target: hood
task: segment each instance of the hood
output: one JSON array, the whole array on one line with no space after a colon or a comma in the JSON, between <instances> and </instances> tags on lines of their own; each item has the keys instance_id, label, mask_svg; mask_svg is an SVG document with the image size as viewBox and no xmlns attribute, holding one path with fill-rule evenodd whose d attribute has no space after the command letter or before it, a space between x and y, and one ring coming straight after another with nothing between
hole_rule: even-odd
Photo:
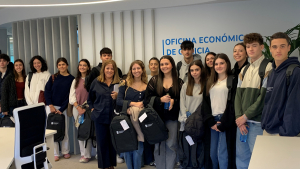
<instances>
[{"instance_id":1,"label":"hood","mask_svg":"<svg viewBox=\"0 0 300 169\"><path fill-rule=\"evenodd\" d=\"M201 60L201 55L197 54L193 54L193 59L196 60ZM184 59L184 56L181 61L183 65L187 65Z\"/></svg>"},{"instance_id":2,"label":"hood","mask_svg":"<svg viewBox=\"0 0 300 169\"><path fill-rule=\"evenodd\" d=\"M298 57L289 57L289 58L279 65L277 69L276 68L275 62L274 60L272 64L273 70L273 71L278 72L282 71L282 70L286 71L285 70L289 65L294 64L298 64L300 67L300 61L299 63Z\"/></svg>"}]
</instances>

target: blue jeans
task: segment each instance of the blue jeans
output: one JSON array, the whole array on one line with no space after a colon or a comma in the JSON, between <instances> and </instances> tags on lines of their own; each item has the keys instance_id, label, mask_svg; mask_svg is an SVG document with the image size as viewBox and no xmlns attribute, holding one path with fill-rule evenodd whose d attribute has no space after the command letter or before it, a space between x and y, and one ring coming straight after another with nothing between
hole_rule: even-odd
<instances>
[{"instance_id":1,"label":"blue jeans","mask_svg":"<svg viewBox=\"0 0 300 169\"><path fill-rule=\"evenodd\" d=\"M125 161L128 169L140 169L141 167L141 163L143 151L144 149L143 142L138 142L138 150L127 152L124 153Z\"/></svg>"},{"instance_id":2,"label":"blue jeans","mask_svg":"<svg viewBox=\"0 0 300 169\"><path fill-rule=\"evenodd\" d=\"M226 132L219 132L212 129L211 130L210 155L213 165L213 169L219 169L220 166L220 169L227 169L228 165L228 156L227 147L226 136ZM214 117L215 122L216 121L220 121L222 114Z\"/></svg>"},{"instance_id":3,"label":"blue jeans","mask_svg":"<svg viewBox=\"0 0 300 169\"><path fill-rule=\"evenodd\" d=\"M236 147L236 163L237 169L248 169L249 164L250 160L253 150L255 142L257 135L263 135L263 131L261 127L261 123L257 123L247 122L247 123L249 127L248 133L247 140L246 142L241 142L240 139L241 133L238 127L237 128Z\"/></svg>"}]
</instances>

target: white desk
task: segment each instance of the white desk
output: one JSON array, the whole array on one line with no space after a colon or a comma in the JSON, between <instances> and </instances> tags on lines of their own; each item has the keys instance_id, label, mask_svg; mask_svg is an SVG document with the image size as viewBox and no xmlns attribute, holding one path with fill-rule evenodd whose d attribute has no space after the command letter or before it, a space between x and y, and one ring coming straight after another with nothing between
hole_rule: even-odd
<instances>
[{"instance_id":1,"label":"white desk","mask_svg":"<svg viewBox=\"0 0 300 169\"><path fill-rule=\"evenodd\" d=\"M10 167L14 160L14 144L15 132L15 128L0 128L0 169L7 169ZM45 136L47 140L47 147L51 148L47 151L47 156L53 167L53 169L55 164L54 157L54 148L53 150L54 144L54 134L57 132L54 130L46 130L46 132Z\"/></svg>"},{"instance_id":2,"label":"white desk","mask_svg":"<svg viewBox=\"0 0 300 169\"><path fill-rule=\"evenodd\" d=\"M256 140L249 167L249 169L299 169L300 167L300 137L289 137L269 136L257 136Z\"/></svg>"}]
</instances>

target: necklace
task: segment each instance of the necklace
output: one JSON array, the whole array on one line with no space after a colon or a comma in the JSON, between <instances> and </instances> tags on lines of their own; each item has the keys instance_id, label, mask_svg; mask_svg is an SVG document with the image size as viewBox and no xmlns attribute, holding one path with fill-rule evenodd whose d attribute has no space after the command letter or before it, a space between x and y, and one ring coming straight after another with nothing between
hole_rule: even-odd
<instances>
[{"instance_id":1,"label":"necklace","mask_svg":"<svg viewBox=\"0 0 300 169\"><path fill-rule=\"evenodd\" d=\"M218 79L217 85L218 85L227 78L227 75L224 79L220 80Z\"/></svg>"}]
</instances>

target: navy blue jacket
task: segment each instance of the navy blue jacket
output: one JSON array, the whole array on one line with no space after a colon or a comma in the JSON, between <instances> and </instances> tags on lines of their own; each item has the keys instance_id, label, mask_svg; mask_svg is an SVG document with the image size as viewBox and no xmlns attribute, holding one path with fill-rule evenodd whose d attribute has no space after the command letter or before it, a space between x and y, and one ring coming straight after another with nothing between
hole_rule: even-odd
<instances>
[{"instance_id":1,"label":"navy blue jacket","mask_svg":"<svg viewBox=\"0 0 300 169\"><path fill-rule=\"evenodd\" d=\"M106 83L100 82L99 82L96 77L92 83L90 88L89 95L87 101L88 104L90 109L93 109L91 119L95 122L105 124L110 124L111 121L114 115L114 111L116 100L113 100L111 96L112 91L114 90L114 85L116 84L112 84L111 83L109 87Z\"/></svg>"},{"instance_id":2,"label":"navy blue jacket","mask_svg":"<svg viewBox=\"0 0 300 169\"><path fill-rule=\"evenodd\" d=\"M63 76L59 74L55 79L53 83L52 82L52 76L51 76L46 84L44 94L46 101L47 105L51 105L58 106L60 107L59 111L62 112L67 108L69 101L69 96L71 85L74 79L74 76L70 75L66 76Z\"/></svg>"},{"instance_id":3,"label":"navy blue jacket","mask_svg":"<svg viewBox=\"0 0 300 169\"><path fill-rule=\"evenodd\" d=\"M276 68L275 62L272 63L273 69L271 74L269 75L267 85L267 92L266 92L264 109L263 109L261 122L262 128L271 134L278 133L282 136L297 136L300 132L300 68L298 67L295 68L292 75L290 77L290 84L288 87L287 84L286 71L289 65L294 64L300 65L297 57L290 57Z\"/></svg>"},{"instance_id":4,"label":"navy blue jacket","mask_svg":"<svg viewBox=\"0 0 300 169\"><path fill-rule=\"evenodd\" d=\"M122 110L124 100L128 101L127 106L127 108L131 107L129 106L131 102L139 102L144 101L145 93L146 90L142 91L138 91L130 87L128 89L127 88L129 86L124 85L119 87L119 91L117 99L117 105L119 108L119 110ZM127 89L127 91L125 90Z\"/></svg>"}]
</instances>

